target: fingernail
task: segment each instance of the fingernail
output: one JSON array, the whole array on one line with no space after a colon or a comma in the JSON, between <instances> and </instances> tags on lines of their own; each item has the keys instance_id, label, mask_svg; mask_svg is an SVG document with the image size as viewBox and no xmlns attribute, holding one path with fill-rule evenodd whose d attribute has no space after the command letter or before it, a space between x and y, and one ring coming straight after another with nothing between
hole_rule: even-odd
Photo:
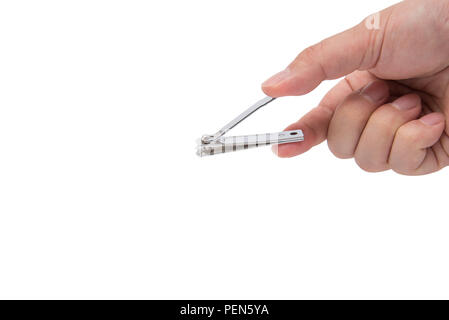
<instances>
[{"instance_id":1,"label":"fingernail","mask_svg":"<svg viewBox=\"0 0 449 320\"><path fill-rule=\"evenodd\" d=\"M395 100L392 104L393 106L399 110L406 110L411 109L415 107L419 104L420 98L419 96L412 94L408 95L406 95L399 98Z\"/></svg>"},{"instance_id":2,"label":"fingernail","mask_svg":"<svg viewBox=\"0 0 449 320\"><path fill-rule=\"evenodd\" d=\"M431 126L441 123L442 121L441 115L437 113L431 113L421 118L420 121L425 124Z\"/></svg>"},{"instance_id":3,"label":"fingernail","mask_svg":"<svg viewBox=\"0 0 449 320\"><path fill-rule=\"evenodd\" d=\"M381 101L387 97L388 93L387 87L386 86L383 82L379 81L374 81L372 82L362 89L361 94L370 99L371 101L376 103Z\"/></svg>"},{"instance_id":4,"label":"fingernail","mask_svg":"<svg viewBox=\"0 0 449 320\"><path fill-rule=\"evenodd\" d=\"M291 77L291 71L288 69L286 69L276 74L264 82L262 85L264 87L276 86L277 85L281 82Z\"/></svg>"}]
</instances>

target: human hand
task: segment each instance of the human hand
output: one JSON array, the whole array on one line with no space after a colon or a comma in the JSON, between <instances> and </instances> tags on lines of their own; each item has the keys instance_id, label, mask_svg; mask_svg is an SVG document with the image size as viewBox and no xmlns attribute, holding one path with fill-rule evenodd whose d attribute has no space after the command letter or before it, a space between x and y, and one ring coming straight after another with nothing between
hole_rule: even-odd
<instances>
[{"instance_id":1,"label":"human hand","mask_svg":"<svg viewBox=\"0 0 449 320\"><path fill-rule=\"evenodd\" d=\"M287 130L302 129L305 136L305 142L277 146L276 152L281 157L292 157L303 153L327 139L330 150L339 158L354 158L361 168L370 172L377 172L391 169L401 174L414 175L428 174L449 165L449 0L406 0L377 14L380 28L372 28L364 21L353 28L327 39L305 50L283 71L263 83L262 89L269 96L276 97L307 94L327 79L335 79L345 76L323 99L319 105L297 122L289 126Z\"/></svg>"}]
</instances>

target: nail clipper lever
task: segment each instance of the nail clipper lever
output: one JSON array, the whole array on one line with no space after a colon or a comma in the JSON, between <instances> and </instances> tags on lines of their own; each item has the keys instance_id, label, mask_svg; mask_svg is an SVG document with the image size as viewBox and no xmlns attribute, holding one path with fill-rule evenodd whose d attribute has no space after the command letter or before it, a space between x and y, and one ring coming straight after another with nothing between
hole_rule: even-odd
<instances>
[{"instance_id":1,"label":"nail clipper lever","mask_svg":"<svg viewBox=\"0 0 449 320\"><path fill-rule=\"evenodd\" d=\"M287 131L275 133L260 134L252 135L239 136L223 137L226 133L252 114L259 109L264 106L275 100L275 98L270 97L266 97L259 101L230 122L213 135L205 135L201 138L197 148L197 154L202 157L217 154L230 152L268 145L290 143L304 141L303 131L299 130Z\"/></svg>"}]
</instances>

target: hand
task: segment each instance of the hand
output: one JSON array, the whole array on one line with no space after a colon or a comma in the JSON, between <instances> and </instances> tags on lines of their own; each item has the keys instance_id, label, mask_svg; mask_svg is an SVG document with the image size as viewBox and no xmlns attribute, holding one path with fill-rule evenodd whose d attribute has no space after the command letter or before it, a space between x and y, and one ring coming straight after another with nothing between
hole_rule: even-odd
<instances>
[{"instance_id":1,"label":"hand","mask_svg":"<svg viewBox=\"0 0 449 320\"><path fill-rule=\"evenodd\" d=\"M306 94L314 89L324 80L345 77L324 98L319 105L297 122L289 126L287 130L302 129L305 136L305 142L281 145L276 149L279 157L292 157L303 153L326 139L333 154L339 158L354 158L361 168L372 173L391 169L402 174L413 175L428 174L449 165L449 0L407 0L380 12L372 19L378 19L380 28L372 28L366 20L353 28L327 39L303 51L288 67L265 82L261 87L267 95L275 97Z\"/></svg>"}]
</instances>

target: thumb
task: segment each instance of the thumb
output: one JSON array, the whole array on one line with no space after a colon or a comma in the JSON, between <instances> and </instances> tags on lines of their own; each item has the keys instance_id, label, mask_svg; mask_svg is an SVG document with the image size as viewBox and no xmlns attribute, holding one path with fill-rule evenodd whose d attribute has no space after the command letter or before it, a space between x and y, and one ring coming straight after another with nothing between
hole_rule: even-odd
<instances>
[{"instance_id":1,"label":"thumb","mask_svg":"<svg viewBox=\"0 0 449 320\"><path fill-rule=\"evenodd\" d=\"M326 39L317 44L306 49L301 53L297 57L285 70L280 72L269 79L262 84L263 91L269 96L275 97L295 95L302 95L308 93L317 87L322 81L340 78L357 70L365 70L373 68L376 64L380 56L383 40L386 22L390 12L390 8L384 11L371 16L358 25L346 31ZM372 23L373 18L376 22Z\"/></svg>"}]
</instances>

